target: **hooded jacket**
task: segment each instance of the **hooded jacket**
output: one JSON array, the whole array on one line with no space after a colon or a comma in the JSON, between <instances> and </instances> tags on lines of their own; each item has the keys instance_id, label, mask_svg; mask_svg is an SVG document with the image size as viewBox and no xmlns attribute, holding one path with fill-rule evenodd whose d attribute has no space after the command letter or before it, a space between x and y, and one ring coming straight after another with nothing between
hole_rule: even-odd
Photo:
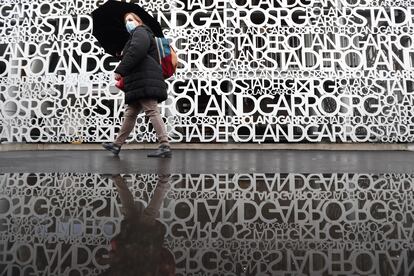
<instances>
[{"instance_id":1,"label":"hooded jacket","mask_svg":"<svg viewBox=\"0 0 414 276\"><path fill-rule=\"evenodd\" d=\"M130 104L142 99L154 99L160 102L167 100L167 86L163 79L162 68L160 64L155 40L151 31L147 26L143 25L141 26L137 26L132 32L130 38L125 45L123 51L123 56L120 63L115 70L115 72L120 74L124 79L125 104Z\"/></svg>"}]
</instances>

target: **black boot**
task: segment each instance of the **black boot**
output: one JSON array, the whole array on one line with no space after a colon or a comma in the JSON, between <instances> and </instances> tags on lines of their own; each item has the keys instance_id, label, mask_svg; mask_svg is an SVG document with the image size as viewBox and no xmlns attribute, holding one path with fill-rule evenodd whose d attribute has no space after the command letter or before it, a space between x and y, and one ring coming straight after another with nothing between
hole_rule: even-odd
<instances>
[{"instance_id":1,"label":"black boot","mask_svg":"<svg viewBox=\"0 0 414 276\"><path fill-rule=\"evenodd\" d=\"M158 149L154 152L147 155L147 157L153 157L166 158L170 158L172 156L172 152L169 146L167 145L160 145Z\"/></svg>"},{"instance_id":2,"label":"black boot","mask_svg":"<svg viewBox=\"0 0 414 276\"><path fill-rule=\"evenodd\" d=\"M119 146L111 142L105 142L107 143L102 143L102 145L106 150L111 151L114 155L118 155L121 149L121 146Z\"/></svg>"}]
</instances>

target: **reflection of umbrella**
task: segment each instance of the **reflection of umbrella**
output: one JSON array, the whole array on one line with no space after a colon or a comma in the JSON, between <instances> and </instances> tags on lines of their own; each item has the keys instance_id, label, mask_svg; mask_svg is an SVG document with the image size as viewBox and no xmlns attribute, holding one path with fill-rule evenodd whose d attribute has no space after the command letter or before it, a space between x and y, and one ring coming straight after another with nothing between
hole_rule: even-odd
<instances>
[{"instance_id":1,"label":"reflection of umbrella","mask_svg":"<svg viewBox=\"0 0 414 276\"><path fill-rule=\"evenodd\" d=\"M129 37L129 35L125 27L124 19L124 15L129 12L132 12L138 15L143 21L153 32L156 37L163 37L162 29L160 25L155 18L154 18L138 5L131 3L110 0L92 12L93 24L93 34L104 49L108 53L115 56L121 52Z\"/></svg>"}]
</instances>

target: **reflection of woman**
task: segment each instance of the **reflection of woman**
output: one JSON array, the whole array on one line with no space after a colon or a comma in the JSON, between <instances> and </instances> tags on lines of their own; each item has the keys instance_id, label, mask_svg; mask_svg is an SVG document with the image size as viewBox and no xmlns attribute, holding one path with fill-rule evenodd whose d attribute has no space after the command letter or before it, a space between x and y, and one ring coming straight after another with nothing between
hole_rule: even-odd
<instances>
[{"instance_id":1,"label":"reflection of woman","mask_svg":"<svg viewBox=\"0 0 414 276\"><path fill-rule=\"evenodd\" d=\"M121 200L124 219L121 223L121 232L111 240L112 249L109 253L109 258L101 258L101 263L111 264L109 270L105 271L103 275L140 275L144 276L149 275L175 275L175 262L174 257L169 250L163 247L164 238L166 231L165 226L157 219L160 215L159 209L169 188L169 172L159 174L158 182L154 194L146 208L143 208L135 203L132 195L123 179L120 175L113 175L113 179Z\"/></svg>"},{"instance_id":2,"label":"reflection of woman","mask_svg":"<svg viewBox=\"0 0 414 276\"><path fill-rule=\"evenodd\" d=\"M103 147L108 150L117 155L120 151L122 146L135 126L137 115L143 110L150 120L156 132L160 145L157 151L148 155L148 157L171 157L171 151L165 126L158 109L157 103L167 100L166 84L165 84L159 60L156 43L151 30L143 24L142 20L135 13L127 13L124 17L127 30L130 34L130 38L123 49L121 62L115 70L115 80L124 79L125 102L127 106L124 117L124 121L116 139L113 143L102 143Z\"/></svg>"}]
</instances>

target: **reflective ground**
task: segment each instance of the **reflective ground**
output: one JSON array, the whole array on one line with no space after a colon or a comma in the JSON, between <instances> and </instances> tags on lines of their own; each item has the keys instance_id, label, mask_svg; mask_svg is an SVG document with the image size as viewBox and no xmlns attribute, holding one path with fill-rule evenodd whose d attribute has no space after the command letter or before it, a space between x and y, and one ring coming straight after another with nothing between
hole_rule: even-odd
<instances>
[{"instance_id":1,"label":"reflective ground","mask_svg":"<svg viewBox=\"0 0 414 276\"><path fill-rule=\"evenodd\" d=\"M282 173L278 172L264 173L251 172L187 174L171 170L175 158L159 160L153 172L109 174L65 172L19 173L0 173L0 275L285 275L414 275L414 208L413 192L414 173L324 173L312 172Z\"/></svg>"}]
</instances>

